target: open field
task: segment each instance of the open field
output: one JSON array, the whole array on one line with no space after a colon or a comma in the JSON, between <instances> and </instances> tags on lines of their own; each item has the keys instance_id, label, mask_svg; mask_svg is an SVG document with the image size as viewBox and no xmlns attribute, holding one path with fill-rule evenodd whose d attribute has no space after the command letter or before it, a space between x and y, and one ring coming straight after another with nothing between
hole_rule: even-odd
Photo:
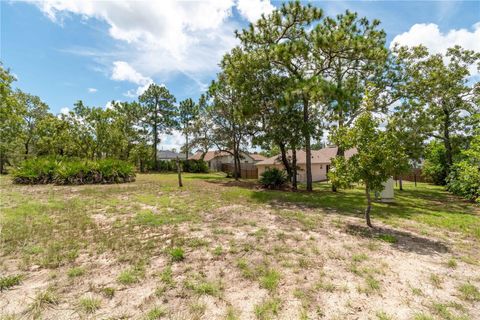
<instances>
[{"instance_id":1,"label":"open field","mask_svg":"<svg viewBox=\"0 0 480 320\"><path fill-rule=\"evenodd\" d=\"M217 174L184 175L184 188L178 189L175 174L138 175L135 183L114 185L57 186L49 185L26 186L12 185L8 177L1 177L0 248L0 319L367 319L480 319L480 209L431 185L405 183L405 191L397 191L395 204L374 204L372 215L375 231L365 228L362 213L365 201L362 188L332 193L328 184L316 184L314 193L257 190L253 181L235 182Z\"/></svg>"}]
</instances>

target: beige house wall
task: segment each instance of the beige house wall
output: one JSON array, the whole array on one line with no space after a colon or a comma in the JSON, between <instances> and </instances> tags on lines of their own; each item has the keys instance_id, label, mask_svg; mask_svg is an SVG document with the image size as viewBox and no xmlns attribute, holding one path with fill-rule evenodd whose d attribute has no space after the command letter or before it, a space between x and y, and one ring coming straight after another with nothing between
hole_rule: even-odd
<instances>
[{"instance_id":1,"label":"beige house wall","mask_svg":"<svg viewBox=\"0 0 480 320\"><path fill-rule=\"evenodd\" d=\"M323 164L313 163L312 166L312 179L314 182L327 180L327 164L321 163ZM297 182L306 182L306 166L303 164L298 165L299 169L297 171ZM268 165L261 165L257 164L259 178L261 175L267 168L271 168L275 167L281 170L284 170L284 166L282 164Z\"/></svg>"},{"instance_id":2,"label":"beige house wall","mask_svg":"<svg viewBox=\"0 0 480 320\"><path fill-rule=\"evenodd\" d=\"M222 167L222 164L232 164L233 166L234 160L234 159L232 155L228 154L229 155L218 156L209 161L208 162L210 170L216 171L220 171ZM242 156L240 160L241 163L245 163L254 164L255 162L251 157L247 155L242 153L241 156Z\"/></svg>"}]
</instances>

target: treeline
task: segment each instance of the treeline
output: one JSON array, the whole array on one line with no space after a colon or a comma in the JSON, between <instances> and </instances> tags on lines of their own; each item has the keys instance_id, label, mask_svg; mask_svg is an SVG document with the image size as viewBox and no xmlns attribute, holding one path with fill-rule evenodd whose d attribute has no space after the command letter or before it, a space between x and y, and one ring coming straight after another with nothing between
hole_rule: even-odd
<instances>
[{"instance_id":1,"label":"treeline","mask_svg":"<svg viewBox=\"0 0 480 320\"><path fill-rule=\"evenodd\" d=\"M160 136L173 130L180 130L187 136L195 112L192 100L188 99L176 105L174 96L165 87L152 84L135 102L120 102L112 101L108 108L98 107L87 107L80 100L75 104L72 110L65 114L54 115L40 98L18 90L13 90L11 85L15 78L1 66L1 120L0 133L2 138L0 145L0 170L4 174L7 166L16 166L24 160L39 156L68 157L92 160L107 159L119 159L135 164L141 171L152 170L161 171L172 164L161 162L157 159L157 147L160 142ZM205 170L205 164L192 160L183 164L187 170ZM184 148L184 152L189 155L188 143Z\"/></svg>"}]
</instances>

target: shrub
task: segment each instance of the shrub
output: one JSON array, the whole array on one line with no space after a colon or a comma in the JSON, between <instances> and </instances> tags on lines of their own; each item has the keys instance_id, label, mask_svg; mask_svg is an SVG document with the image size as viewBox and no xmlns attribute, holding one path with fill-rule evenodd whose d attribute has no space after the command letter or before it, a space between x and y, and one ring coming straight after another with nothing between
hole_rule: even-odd
<instances>
[{"instance_id":1,"label":"shrub","mask_svg":"<svg viewBox=\"0 0 480 320\"><path fill-rule=\"evenodd\" d=\"M207 164L205 161L201 160L187 159L189 160L182 160L182 168L184 172L193 173L208 173L209 169Z\"/></svg>"},{"instance_id":2,"label":"shrub","mask_svg":"<svg viewBox=\"0 0 480 320\"><path fill-rule=\"evenodd\" d=\"M463 197L471 201L475 201L480 202L480 169L477 165L473 165L466 161L460 161L452 166L452 170L446 180L447 182L447 189L451 192L455 194Z\"/></svg>"},{"instance_id":3,"label":"shrub","mask_svg":"<svg viewBox=\"0 0 480 320\"><path fill-rule=\"evenodd\" d=\"M13 174L14 178L14 182L24 184L42 184L51 183L54 174L57 169L59 162L54 158L48 157L43 158L32 158L24 161L20 167Z\"/></svg>"},{"instance_id":4,"label":"shrub","mask_svg":"<svg viewBox=\"0 0 480 320\"><path fill-rule=\"evenodd\" d=\"M277 189L283 186L287 181L286 175L285 175L284 171L280 170L276 168L269 168L264 171L261 175L261 176L259 180L263 187L271 189Z\"/></svg>"},{"instance_id":5,"label":"shrub","mask_svg":"<svg viewBox=\"0 0 480 320\"><path fill-rule=\"evenodd\" d=\"M120 160L106 159L95 161L66 158L34 158L24 161L18 169L14 173L13 182L21 184L32 184L53 183L61 185L81 184L116 183L129 182L134 181L135 176L134 167L128 163Z\"/></svg>"}]
</instances>

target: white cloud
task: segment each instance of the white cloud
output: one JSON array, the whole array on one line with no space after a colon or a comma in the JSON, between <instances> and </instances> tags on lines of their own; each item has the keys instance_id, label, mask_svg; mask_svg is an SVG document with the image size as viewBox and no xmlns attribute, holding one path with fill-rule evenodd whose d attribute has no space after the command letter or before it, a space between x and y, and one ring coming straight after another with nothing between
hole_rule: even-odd
<instances>
[{"instance_id":1,"label":"white cloud","mask_svg":"<svg viewBox=\"0 0 480 320\"><path fill-rule=\"evenodd\" d=\"M162 134L160 137L161 141L159 145L159 148L165 150L170 150L174 148L178 153L185 142L185 139L181 132L177 130L173 130L172 134Z\"/></svg>"},{"instance_id":2,"label":"white cloud","mask_svg":"<svg viewBox=\"0 0 480 320\"><path fill-rule=\"evenodd\" d=\"M262 14L268 14L272 12L275 8L270 2L270 0L237 0L237 8L241 15L245 18L250 22L254 23L260 18Z\"/></svg>"},{"instance_id":3,"label":"white cloud","mask_svg":"<svg viewBox=\"0 0 480 320\"><path fill-rule=\"evenodd\" d=\"M397 43L401 45L414 46L422 44L428 48L431 53L445 53L447 49L456 45L459 45L466 49L473 50L480 52L480 21L474 25L471 31L465 29L452 29L445 33L441 32L438 25L432 23L428 24L416 24L411 27L409 31L396 36L392 41L390 47Z\"/></svg>"},{"instance_id":4,"label":"white cloud","mask_svg":"<svg viewBox=\"0 0 480 320\"><path fill-rule=\"evenodd\" d=\"M227 18L232 16L233 0L218 1L214 0L202 1L136 1L46 0L41 2L33 1L53 22L63 23L69 15L79 15L85 19L97 19L105 22L108 26L109 36L126 44L128 55L122 57L120 62L126 61L142 74L151 77L158 75L167 77L173 72L180 72L192 76L217 70L222 55L237 43L233 31L239 27ZM131 73L128 81L136 79L137 84L145 85L146 79ZM119 73L115 75L119 80L125 78L126 74Z\"/></svg>"},{"instance_id":5,"label":"white cloud","mask_svg":"<svg viewBox=\"0 0 480 320\"><path fill-rule=\"evenodd\" d=\"M124 61L113 61L113 67L111 77L112 80L121 81L128 81L140 85L144 85L149 82L152 82L152 79L144 76L133 68L130 64Z\"/></svg>"},{"instance_id":6,"label":"white cloud","mask_svg":"<svg viewBox=\"0 0 480 320\"><path fill-rule=\"evenodd\" d=\"M62 109L61 107L60 113L63 114L68 115L70 111L71 110L67 107L63 107Z\"/></svg>"},{"instance_id":7,"label":"white cloud","mask_svg":"<svg viewBox=\"0 0 480 320\"><path fill-rule=\"evenodd\" d=\"M88 88L88 92L90 93L94 93L98 91L96 88Z\"/></svg>"}]
</instances>

